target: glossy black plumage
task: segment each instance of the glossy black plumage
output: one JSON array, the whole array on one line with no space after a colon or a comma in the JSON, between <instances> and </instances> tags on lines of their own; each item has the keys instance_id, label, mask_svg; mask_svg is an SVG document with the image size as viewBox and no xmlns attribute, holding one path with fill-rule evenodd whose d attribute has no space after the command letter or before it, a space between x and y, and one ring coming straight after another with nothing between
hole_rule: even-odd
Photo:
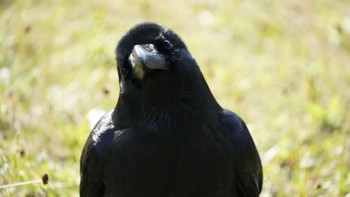
<instances>
[{"instance_id":1,"label":"glossy black plumage","mask_svg":"<svg viewBox=\"0 0 350 197\"><path fill-rule=\"evenodd\" d=\"M120 197L147 196L153 197L162 196L168 197L187 196L228 197L239 196L258 196L262 186L262 169L260 159L254 143L245 124L241 118L234 113L221 108L214 98L201 73L198 66L179 37L170 30L153 23L145 23L132 28L120 41L116 50L117 66L120 83L120 93L117 105L114 110L108 113L98 122L87 140L81 156L81 173L80 196L116 196ZM155 62L168 65L147 66L144 59L150 57L143 53L142 49L151 51L151 55L159 55L167 59ZM142 48L141 52L135 49L135 44ZM141 69L142 73L134 72L136 68ZM141 60L134 64L133 59Z\"/></svg>"}]
</instances>

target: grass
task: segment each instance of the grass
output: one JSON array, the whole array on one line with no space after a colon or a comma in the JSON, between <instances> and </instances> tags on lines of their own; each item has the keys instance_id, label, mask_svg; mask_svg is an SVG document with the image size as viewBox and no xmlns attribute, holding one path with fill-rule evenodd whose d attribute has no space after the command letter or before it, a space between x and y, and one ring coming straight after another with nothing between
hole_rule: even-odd
<instances>
[{"instance_id":1,"label":"grass","mask_svg":"<svg viewBox=\"0 0 350 197\"><path fill-rule=\"evenodd\" d=\"M134 24L148 20L161 23L171 28L182 37L199 64L216 98L224 107L237 112L246 120L261 155L264 167L264 185L262 196L350 196L350 85L350 16L348 10L350 3L346 1L317 0L273 1L204 1L193 0L172 2L141 0L133 1L106 1L88 0L84 2L63 0L59 1L36 1L2 0L0 6L0 185L39 179L45 172L51 177L48 185L36 184L0 190L0 196L78 196L79 178L79 162L81 150L89 132L87 113L93 109L111 110L115 105L119 89L114 57L114 48L120 37Z\"/></svg>"}]
</instances>

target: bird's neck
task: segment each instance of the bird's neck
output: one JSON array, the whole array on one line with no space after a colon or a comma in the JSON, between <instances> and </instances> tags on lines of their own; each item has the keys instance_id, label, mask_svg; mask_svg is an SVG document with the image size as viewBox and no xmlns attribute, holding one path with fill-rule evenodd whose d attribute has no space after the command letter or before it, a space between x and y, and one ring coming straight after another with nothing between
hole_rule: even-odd
<instances>
[{"instance_id":1,"label":"bird's neck","mask_svg":"<svg viewBox=\"0 0 350 197\"><path fill-rule=\"evenodd\" d=\"M133 92L125 92L121 93L114 114L114 119L121 127L128 128L137 125L141 127L158 132L170 132L175 129L179 130L178 126L191 125L196 124L196 122L203 122L211 120L214 116L217 117L221 108L216 101L211 92L203 77L201 81L191 84L187 84L183 85L174 83L156 85L150 89L146 87L141 91L136 94ZM177 84L172 87L171 84Z\"/></svg>"}]
</instances>

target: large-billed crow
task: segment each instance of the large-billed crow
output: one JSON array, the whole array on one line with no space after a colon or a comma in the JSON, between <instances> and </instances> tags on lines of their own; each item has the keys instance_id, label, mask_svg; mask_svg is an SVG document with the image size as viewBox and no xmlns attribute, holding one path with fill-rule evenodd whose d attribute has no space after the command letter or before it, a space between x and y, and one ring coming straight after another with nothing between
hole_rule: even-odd
<instances>
[{"instance_id":1,"label":"large-billed crow","mask_svg":"<svg viewBox=\"0 0 350 197\"><path fill-rule=\"evenodd\" d=\"M120 95L115 109L103 116L93 129L82 152L81 161L81 173L80 196L153 197L231 197L258 196L262 187L262 167L257 150L250 134L244 122L238 115L221 107L215 100L196 62L181 39L172 31L162 26L152 23L144 23L136 26L127 32L117 45L116 52L117 66L120 83Z\"/></svg>"}]
</instances>

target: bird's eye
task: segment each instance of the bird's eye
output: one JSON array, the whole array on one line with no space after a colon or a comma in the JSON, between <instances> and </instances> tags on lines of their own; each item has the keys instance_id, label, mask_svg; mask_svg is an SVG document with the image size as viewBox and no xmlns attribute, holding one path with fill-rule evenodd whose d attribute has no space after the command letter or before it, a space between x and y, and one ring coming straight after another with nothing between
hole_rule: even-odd
<instances>
[{"instance_id":1,"label":"bird's eye","mask_svg":"<svg viewBox=\"0 0 350 197\"><path fill-rule=\"evenodd\" d=\"M125 68L121 67L120 70L120 72L123 78L126 78L128 74L128 70Z\"/></svg>"},{"instance_id":2,"label":"bird's eye","mask_svg":"<svg viewBox=\"0 0 350 197\"><path fill-rule=\"evenodd\" d=\"M173 45L170 41L166 40L164 42L164 48L169 50L170 49L174 48L173 47Z\"/></svg>"}]
</instances>

